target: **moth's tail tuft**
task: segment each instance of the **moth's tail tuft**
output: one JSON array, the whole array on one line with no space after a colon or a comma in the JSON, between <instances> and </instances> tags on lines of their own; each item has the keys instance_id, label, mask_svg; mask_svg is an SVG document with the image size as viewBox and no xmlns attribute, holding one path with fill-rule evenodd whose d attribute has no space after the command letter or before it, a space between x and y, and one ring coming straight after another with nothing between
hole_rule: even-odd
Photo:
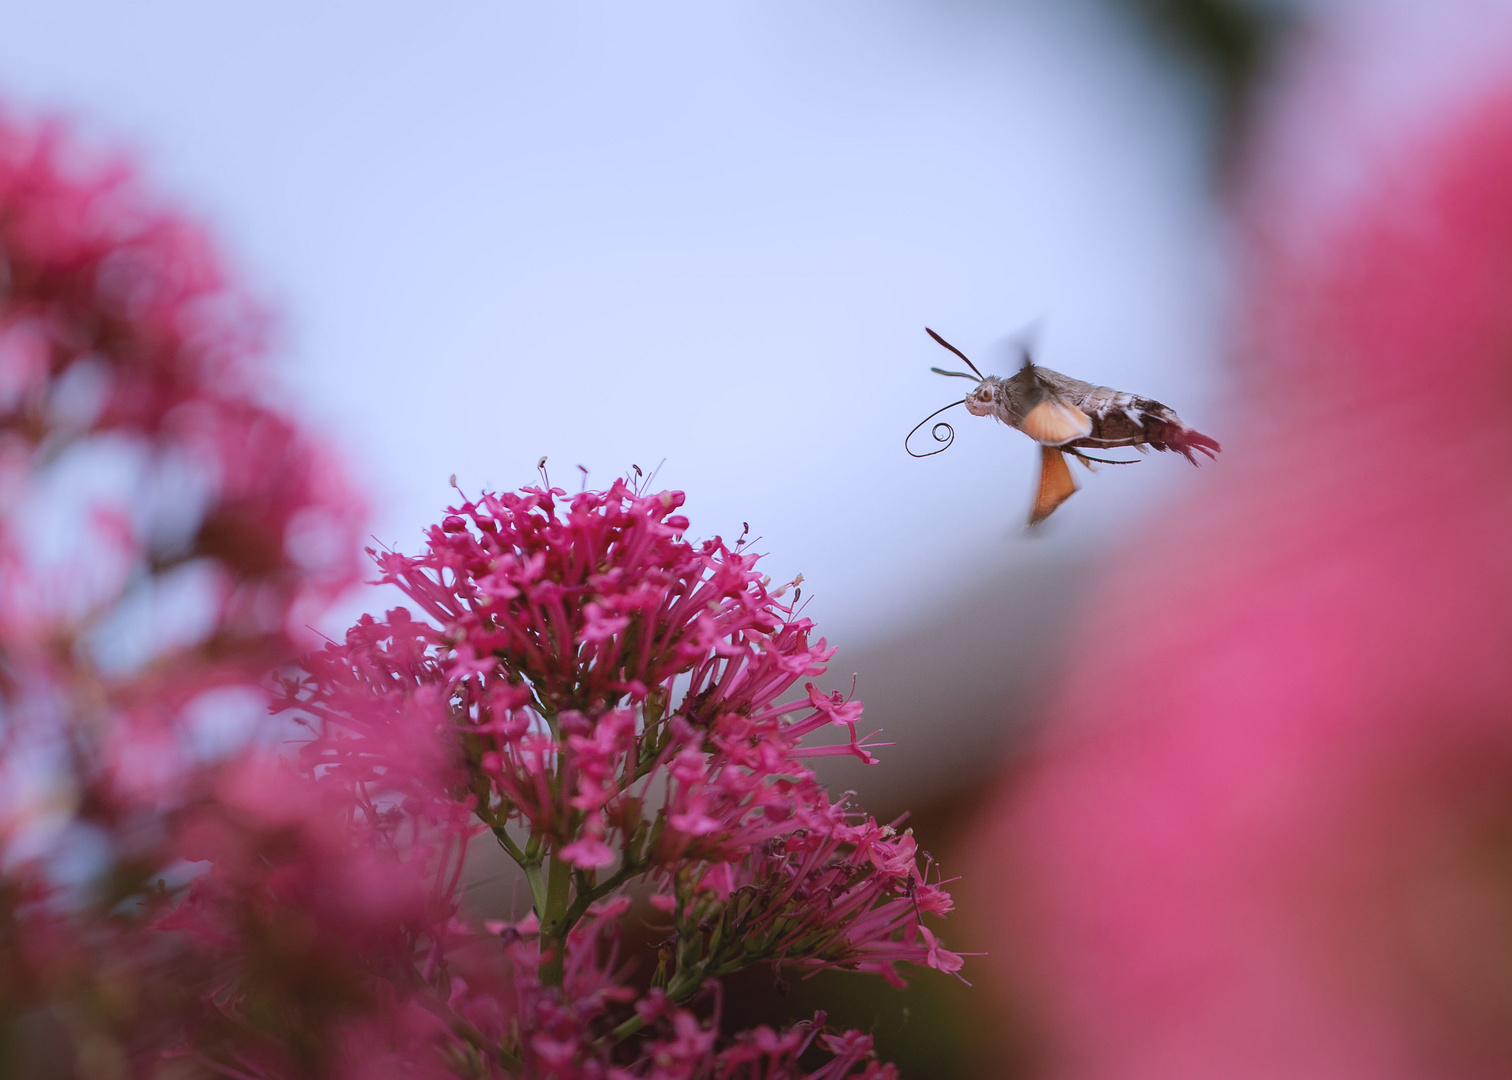
<instances>
[{"instance_id":1,"label":"moth's tail tuft","mask_svg":"<svg viewBox=\"0 0 1512 1080\"><path fill-rule=\"evenodd\" d=\"M1221 450L1220 444L1210 437L1180 424L1153 419L1147 422L1148 441L1150 446L1159 451L1173 451L1181 454L1194 465L1201 464L1192 452L1196 451L1206 455L1210 459L1214 459Z\"/></svg>"}]
</instances>

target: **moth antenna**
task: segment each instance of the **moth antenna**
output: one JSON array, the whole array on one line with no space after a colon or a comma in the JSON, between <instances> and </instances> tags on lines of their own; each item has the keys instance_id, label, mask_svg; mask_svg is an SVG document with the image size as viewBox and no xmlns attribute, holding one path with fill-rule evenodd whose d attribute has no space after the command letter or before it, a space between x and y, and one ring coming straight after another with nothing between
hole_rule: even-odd
<instances>
[{"instance_id":1,"label":"moth antenna","mask_svg":"<svg viewBox=\"0 0 1512 1080\"><path fill-rule=\"evenodd\" d=\"M984 378L969 358L962 352L952 345L931 329L926 326L926 332L939 344L956 355L967 364L971 371L975 372L979 381Z\"/></svg>"},{"instance_id":2,"label":"moth antenna","mask_svg":"<svg viewBox=\"0 0 1512 1080\"><path fill-rule=\"evenodd\" d=\"M956 434L951 424L942 421L935 424L931 429L931 436L935 441L945 444L935 449L924 453L918 453L912 450L909 443L915 433L936 416L956 406L965 404L965 399L960 399L932 413L917 424L905 437L905 449L912 457L919 458L931 456L942 452L952 445Z\"/></svg>"},{"instance_id":3,"label":"moth antenna","mask_svg":"<svg viewBox=\"0 0 1512 1080\"><path fill-rule=\"evenodd\" d=\"M946 376L966 378L976 382L982 381L978 377L962 372L950 372L937 367L931 367L930 371Z\"/></svg>"}]
</instances>

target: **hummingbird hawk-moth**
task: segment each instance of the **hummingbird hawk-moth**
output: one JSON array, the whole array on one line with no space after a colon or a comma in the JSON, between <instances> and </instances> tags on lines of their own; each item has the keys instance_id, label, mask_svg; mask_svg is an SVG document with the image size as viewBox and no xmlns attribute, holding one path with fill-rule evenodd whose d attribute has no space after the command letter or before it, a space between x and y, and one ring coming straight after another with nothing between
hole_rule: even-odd
<instances>
[{"instance_id":1,"label":"hummingbird hawk-moth","mask_svg":"<svg viewBox=\"0 0 1512 1080\"><path fill-rule=\"evenodd\" d=\"M1019 430L1041 445L1041 465L1037 493L1028 524L1039 524L1078 489L1064 457L1069 454L1091 470L1093 463L1130 464L1135 463L1092 456L1084 451L1127 447L1178 452L1196 466L1195 450L1213 459L1221 448L1217 441L1186 426L1170 408L1155 400L1075 379L1034 363L1025 348L1021 369L1009 378L982 375L970 359L928 327L925 331L939 344L963 360L973 374L930 368L938 374L975 380L977 387L966 397L931 413L905 436L905 449L914 457L927 457L947 449L954 441L954 429L943 420L930 429L933 438L944 445L925 453L917 453L907 445L915 433L937 415L962 403L974 416L991 416Z\"/></svg>"}]
</instances>

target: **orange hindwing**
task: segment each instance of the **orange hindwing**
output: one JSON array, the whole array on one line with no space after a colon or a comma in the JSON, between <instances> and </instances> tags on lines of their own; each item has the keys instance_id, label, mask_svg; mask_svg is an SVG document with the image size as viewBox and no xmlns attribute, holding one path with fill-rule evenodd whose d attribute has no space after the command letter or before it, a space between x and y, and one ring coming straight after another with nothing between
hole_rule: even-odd
<instances>
[{"instance_id":1,"label":"orange hindwing","mask_svg":"<svg viewBox=\"0 0 1512 1080\"><path fill-rule=\"evenodd\" d=\"M1053 446L1042 445L1041 450L1042 457L1038 490L1029 521L1029 525L1035 525L1047 518L1060 505L1076 491L1076 485L1062 451Z\"/></svg>"}]
</instances>

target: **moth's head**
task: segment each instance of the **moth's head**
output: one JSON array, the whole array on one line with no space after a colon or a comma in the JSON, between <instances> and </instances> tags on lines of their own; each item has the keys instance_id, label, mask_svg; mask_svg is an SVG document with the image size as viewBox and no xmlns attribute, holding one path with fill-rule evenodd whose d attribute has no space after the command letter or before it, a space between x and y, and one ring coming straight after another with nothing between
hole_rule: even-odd
<instances>
[{"instance_id":1,"label":"moth's head","mask_svg":"<svg viewBox=\"0 0 1512 1080\"><path fill-rule=\"evenodd\" d=\"M991 414L999 381L996 377L984 377L966 355L951 345L931 329L925 330L933 340L965 362L971 373L951 371L932 366L931 371L944 376L963 378L977 383L975 389L965 398L951 403L937 410L914 427L905 438L905 450L914 457L925 457L942 452L950 446L954 439L954 429L946 422L940 421L931 428L931 436L941 446L926 452L915 451L909 444L915 433L937 415L963 403L973 415L982 416Z\"/></svg>"},{"instance_id":2,"label":"moth's head","mask_svg":"<svg viewBox=\"0 0 1512 1080\"><path fill-rule=\"evenodd\" d=\"M976 388L967 395L964 402L968 411L975 416L992 415L999 390L1001 380L995 376L988 376L980 380Z\"/></svg>"}]
</instances>

